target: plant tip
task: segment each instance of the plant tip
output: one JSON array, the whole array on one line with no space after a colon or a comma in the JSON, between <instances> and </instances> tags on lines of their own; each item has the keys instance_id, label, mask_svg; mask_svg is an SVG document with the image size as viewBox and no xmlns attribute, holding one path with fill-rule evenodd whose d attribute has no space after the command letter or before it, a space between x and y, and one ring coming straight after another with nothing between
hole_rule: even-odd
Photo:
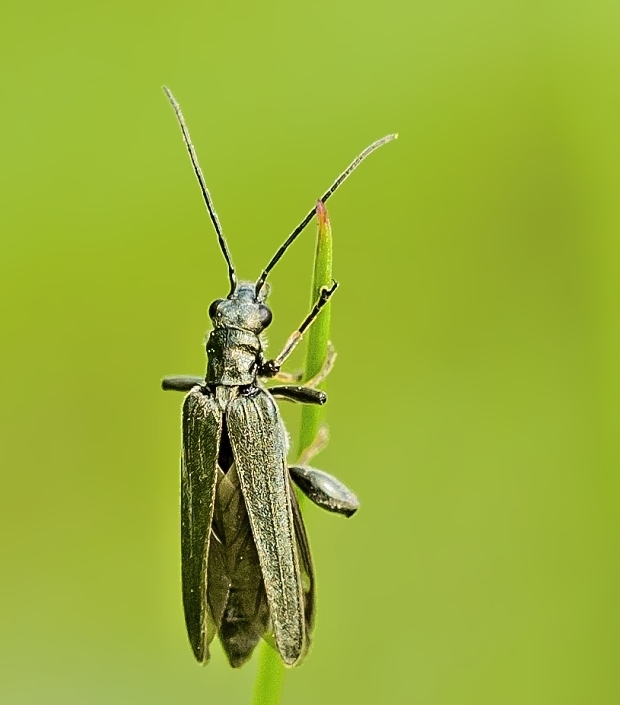
<instances>
[{"instance_id":1,"label":"plant tip","mask_svg":"<svg viewBox=\"0 0 620 705\"><path fill-rule=\"evenodd\" d=\"M318 222L320 227L323 228L329 225L329 217L326 208L322 200L318 200L316 206L316 210Z\"/></svg>"}]
</instances>

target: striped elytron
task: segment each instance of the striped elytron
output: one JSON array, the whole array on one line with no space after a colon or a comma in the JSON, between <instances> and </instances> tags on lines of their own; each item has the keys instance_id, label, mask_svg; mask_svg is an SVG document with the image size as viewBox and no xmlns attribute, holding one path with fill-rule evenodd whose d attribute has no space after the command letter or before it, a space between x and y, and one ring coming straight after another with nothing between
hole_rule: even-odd
<instances>
[{"instance_id":1,"label":"striped elytron","mask_svg":"<svg viewBox=\"0 0 620 705\"><path fill-rule=\"evenodd\" d=\"M322 372L303 386L289 382L299 381L279 369L337 288L337 282L323 289L317 303L274 360L265 358L260 335L271 322L272 314L266 303L266 278L281 256L312 219L313 208L275 254L256 282L238 282L232 259L179 106L169 90L164 88L175 113L228 268L230 288L227 298L214 301L208 310L213 326L206 345L208 360L206 377L166 377L162 388L186 392L182 413L181 520L182 588L187 633L196 659L202 663L209 661L209 645L217 633L231 666L238 667L247 662L260 638L270 634L285 665L298 665L308 650L314 617L314 576L307 535L290 479L316 504L330 511L349 516L360 506L354 494L335 478L306 464L287 466L287 435L274 398L282 398L301 403L324 404L327 396L316 388L332 366L333 354L328 359ZM365 157L395 136L390 135L372 144L342 173L321 199L324 203ZM266 387L261 380L276 379L290 384Z\"/></svg>"}]
</instances>

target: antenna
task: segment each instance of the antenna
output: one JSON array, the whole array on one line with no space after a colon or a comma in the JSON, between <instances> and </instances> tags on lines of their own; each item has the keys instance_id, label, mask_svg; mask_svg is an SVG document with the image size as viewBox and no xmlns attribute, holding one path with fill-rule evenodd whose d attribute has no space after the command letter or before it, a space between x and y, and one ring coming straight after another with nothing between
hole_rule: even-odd
<instances>
[{"instance_id":1,"label":"antenna","mask_svg":"<svg viewBox=\"0 0 620 705\"><path fill-rule=\"evenodd\" d=\"M197 156L191 140L190 134L186 125L179 105L170 90L165 86L162 87L174 110L197 178L201 189L204 200L212 222L218 237L220 247L228 266L228 273L231 289L230 294L234 292L237 282L237 278L229 249L225 238L207 186L199 164Z\"/></svg>"},{"instance_id":2,"label":"antenna","mask_svg":"<svg viewBox=\"0 0 620 705\"><path fill-rule=\"evenodd\" d=\"M289 247L299 235L303 231L315 214L316 210L316 206L314 206L277 251L261 274L255 285L256 296L257 296L264 285L269 273L277 263ZM338 177L331 186L320 199L324 204L329 198L366 157L374 151L385 144L397 138L398 134L390 134L374 142L360 154L356 158Z\"/></svg>"}]
</instances>

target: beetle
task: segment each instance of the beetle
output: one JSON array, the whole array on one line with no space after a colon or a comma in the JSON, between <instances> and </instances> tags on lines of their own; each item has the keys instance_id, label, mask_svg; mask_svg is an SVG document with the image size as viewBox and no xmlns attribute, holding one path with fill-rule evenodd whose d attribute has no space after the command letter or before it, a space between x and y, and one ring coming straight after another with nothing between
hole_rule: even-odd
<instances>
[{"instance_id":1,"label":"beetle","mask_svg":"<svg viewBox=\"0 0 620 705\"><path fill-rule=\"evenodd\" d=\"M209 644L217 634L231 666L239 667L249 659L258 641L272 633L276 648L286 666L298 665L308 651L315 610L314 575L308 540L291 479L312 502L329 511L349 516L360 506L356 496L336 478L304 463L287 466L288 438L275 399L323 405L328 397L316 387L329 371L334 358L333 350L318 376L305 384L288 384L266 387L264 380L299 381L281 371L281 367L335 291L338 283L323 288L314 306L276 358L266 359L261 335L271 322L273 314L266 303L268 274L316 212L312 209L273 256L256 282L238 281L231 255L178 103L168 88L164 87L177 119L227 266L230 290L226 298L213 301L208 311L213 327L206 342L207 368L205 377L179 376L163 378L162 389L186 392L182 413L181 497L181 548L183 604L188 638L198 663L209 662ZM320 198L323 204L367 155L396 136L391 134L367 147ZM308 461L323 443L319 438L304 458Z\"/></svg>"}]
</instances>

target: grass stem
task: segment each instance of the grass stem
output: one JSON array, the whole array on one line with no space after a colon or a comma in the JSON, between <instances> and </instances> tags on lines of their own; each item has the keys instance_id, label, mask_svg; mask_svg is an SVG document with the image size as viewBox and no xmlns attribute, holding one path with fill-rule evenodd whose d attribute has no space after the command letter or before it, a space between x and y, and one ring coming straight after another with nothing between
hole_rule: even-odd
<instances>
[{"instance_id":1,"label":"grass stem","mask_svg":"<svg viewBox=\"0 0 620 705\"><path fill-rule=\"evenodd\" d=\"M258 670L253 690L252 705L280 705L284 673L284 667L276 650L264 640L260 646L258 661ZM317 241L311 295L311 307L315 304L323 287L329 287L332 283L332 242L331 227L325 206L319 201L316 208L318 223ZM307 332L307 348L304 367L304 379L307 380L315 376L321 369L326 359L330 337L331 303L328 302ZM311 445L316 437L322 422L323 408L315 405L303 405L302 412L298 456ZM301 505L302 497L298 495Z\"/></svg>"}]
</instances>

